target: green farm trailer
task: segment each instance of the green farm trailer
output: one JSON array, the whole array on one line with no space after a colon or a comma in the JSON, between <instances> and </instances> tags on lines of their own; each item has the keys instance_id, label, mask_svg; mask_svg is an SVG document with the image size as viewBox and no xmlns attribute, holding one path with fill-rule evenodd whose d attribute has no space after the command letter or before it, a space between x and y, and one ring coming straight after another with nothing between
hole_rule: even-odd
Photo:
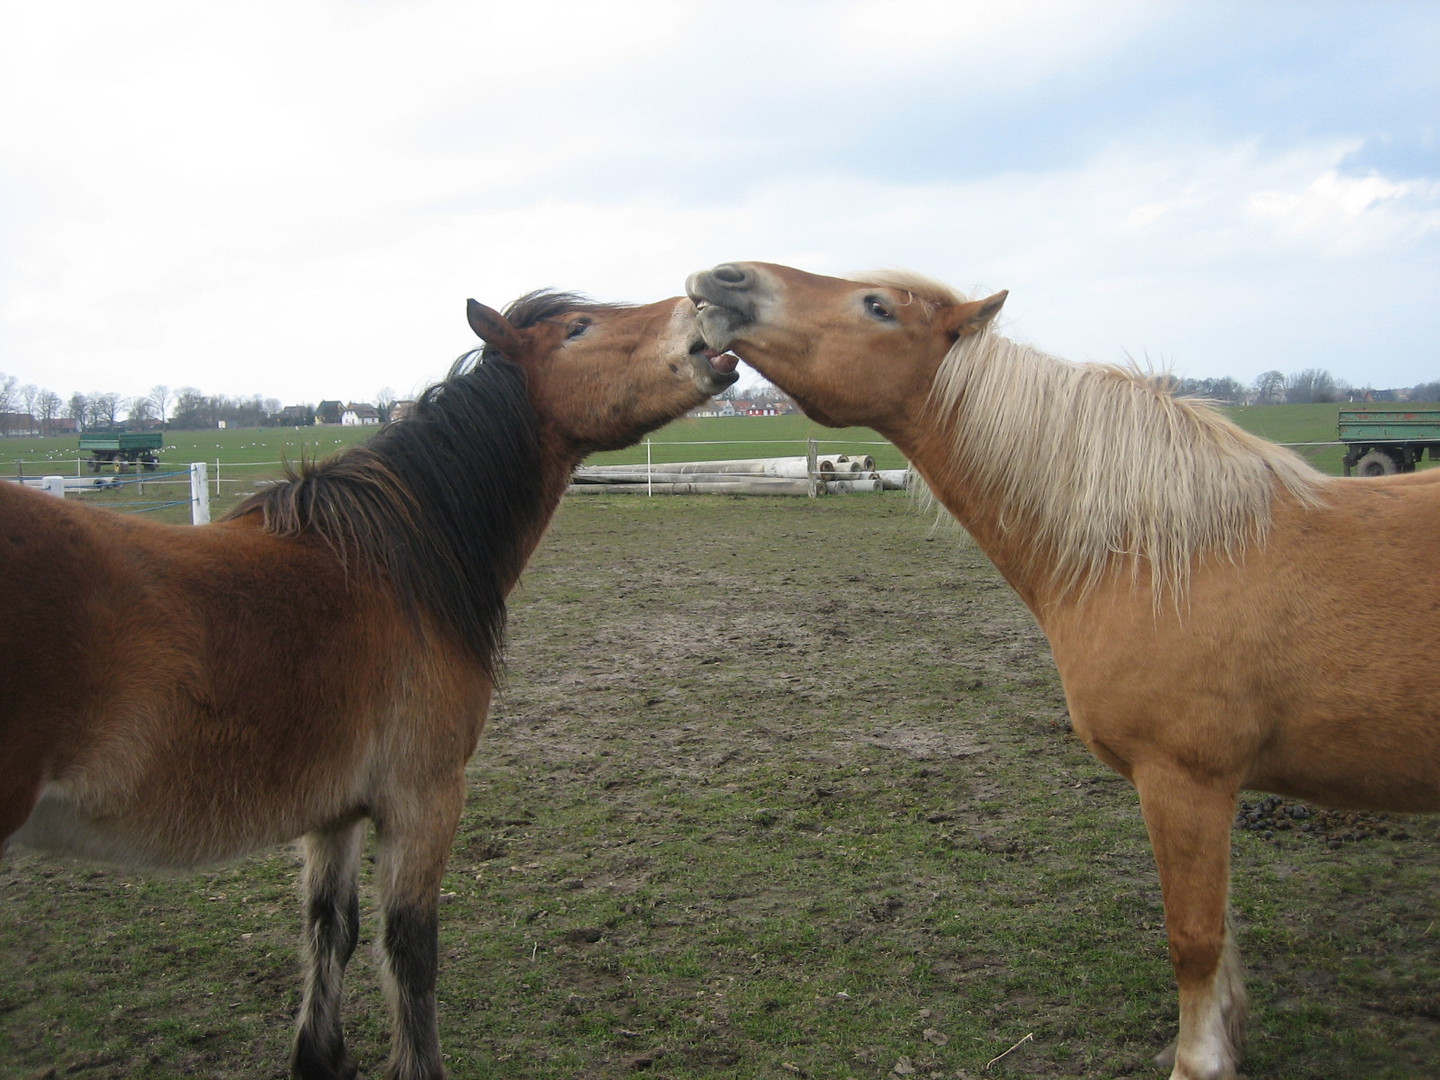
<instances>
[{"instance_id":1,"label":"green farm trailer","mask_svg":"<svg viewBox=\"0 0 1440 1080\"><path fill-rule=\"evenodd\" d=\"M82 452L90 451L89 465L92 472L98 472L106 468L119 472L125 472L138 465L147 471L153 471L158 465L158 453L163 445L163 435L159 432L99 432L80 435L79 447Z\"/></svg>"},{"instance_id":2,"label":"green farm trailer","mask_svg":"<svg viewBox=\"0 0 1440 1080\"><path fill-rule=\"evenodd\" d=\"M1413 471L1428 449L1431 461L1440 460L1440 408L1404 410L1392 409L1341 410L1338 415L1339 440L1347 445L1343 460L1345 475L1377 476Z\"/></svg>"}]
</instances>

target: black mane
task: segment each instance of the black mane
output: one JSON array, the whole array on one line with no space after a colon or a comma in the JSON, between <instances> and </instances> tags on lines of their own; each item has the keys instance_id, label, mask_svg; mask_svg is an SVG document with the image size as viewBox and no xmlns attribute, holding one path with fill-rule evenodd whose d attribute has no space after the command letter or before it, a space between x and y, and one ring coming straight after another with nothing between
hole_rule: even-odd
<instances>
[{"instance_id":1,"label":"black mane","mask_svg":"<svg viewBox=\"0 0 1440 1080\"><path fill-rule=\"evenodd\" d=\"M456 634L489 675L497 674L506 616L505 599L550 511L540 484L543 467L536 418L527 394L524 370L489 346L457 358L446 379L425 390L410 416L387 425L370 441L320 461L287 468L286 479L246 500L226 517L261 511L266 531L285 536L317 535L326 541L352 574L368 572L389 580L407 610L425 614ZM527 294L504 312L513 326L524 328L578 307L601 307L573 295L546 291Z\"/></svg>"}]
</instances>

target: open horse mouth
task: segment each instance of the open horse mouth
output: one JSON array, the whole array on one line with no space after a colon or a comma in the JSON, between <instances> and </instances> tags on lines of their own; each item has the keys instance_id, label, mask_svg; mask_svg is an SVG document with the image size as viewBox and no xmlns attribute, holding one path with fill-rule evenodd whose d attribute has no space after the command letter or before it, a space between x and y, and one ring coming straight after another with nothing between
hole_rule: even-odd
<instances>
[{"instance_id":1,"label":"open horse mouth","mask_svg":"<svg viewBox=\"0 0 1440 1080\"><path fill-rule=\"evenodd\" d=\"M739 362L739 358L733 354L720 350L708 348L703 340L698 342L695 351L699 351L716 372L724 374L734 373Z\"/></svg>"},{"instance_id":2,"label":"open horse mouth","mask_svg":"<svg viewBox=\"0 0 1440 1080\"><path fill-rule=\"evenodd\" d=\"M697 338L690 347L689 354L698 384L712 396L736 382L739 377L738 368L739 358L733 354L709 347L704 338Z\"/></svg>"}]
</instances>

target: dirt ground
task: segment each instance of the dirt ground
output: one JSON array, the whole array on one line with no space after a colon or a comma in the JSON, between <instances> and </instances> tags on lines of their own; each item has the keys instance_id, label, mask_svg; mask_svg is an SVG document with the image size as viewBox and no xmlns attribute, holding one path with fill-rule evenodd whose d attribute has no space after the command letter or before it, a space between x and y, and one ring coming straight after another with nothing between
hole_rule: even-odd
<instances>
[{"instance_id":1,"label":"dirt ground","mask_svg":"<svg viewBox=\"0 0 1440 1080\"><path fill-rule=\"evenodd\" d=\"M1174 1034L1175 1008L1157 881L1133 792L1078 744L1044 639L1015 596L963 535L891 494L823 499L572 497L512 599L508 677L471 770L472 792L445 883L440 982L442 1042L454 1077L1066 1077L1163 1076L1149 1060ZM298 991L293 855L273 854L193 879L151 878L15 855L0 870L0 1076L282 1076ZM1440 829L1434 819L1340 816L1258 796L1246 799L1235 835L1234 904L1253 997L1251 1080L1437 1077L1440 1058ZM389 1037L373 959L363 945L347 979L347 1028L366 1075L379 1075ZM365 943L376 932L367 892Z\"/></svg>"},{"instance_id":2,"label":"dirt ground","mask_svg":"<svg viewBox=\"0 0 1440 1080\"><path fill-rule=\"evenodd\" d=\"M962 1063L930 1042L870 1049L877 1067L891 1054L937 1076L977 1070L1033 1029L1049 1033L985 1070L1056 1076L1155 1072L1147 1058L1172 1036L1174 1008L1156 878L1131 788L1093 760L1070 732L1064 698L1043 637L1019 601L962 533L921 513L902 495L865 501L689 500L684 509L651 500L570 503L515 602L510 688L498 704L479 778L518 768L550 798L602 799L609 807L605 843L632 850L693 826L718 865L697 873L691 907L757 937L786 909L811 911L811 928L833 947L872 936L880 926L911 965L899 998L920 1013L953 1015L981 974L1000 977L989 1016L968 1008L967 1038L986 1047ZM1265 985L1256 988L1259 1076L1422 1075L1420 1062L1440 1061L1435 822L1322 812L1255 795L1244 800L1237 833L1237 912L1253 912L1284 973L1277 1010L1311 1010L1309 979L1338 990L1351 978L1375 991L1362 1002L1342 1001L1328 1020L1373 1030L1375 1015L1401 1017L1393 1032L1348 1053L1357 1072L1336 1072L1333 1045L1287 1053L1283 1019L1271 1035ZM1303 969L1312 918L1319 936L1385 925L1385 934L1415 942L1401 959L1377 955L1369 972L1348 971L1342 944L1323 977ZM815 881L795 868L817 854L790 840L774 851L722 858L715 849L753 843L757 820L771 841L778 828L841 849L845 880ZM654 862L612 859L600 881L618 895L653 890ZM1148 962L1145 980L1077 991L1070 984L1097 955L1103 968ZM1116 1029L1083 1034L1118 989L1150 999ZM985 939L1013 932L1047 957L1020 962ZM1372 907L1390 877L1404 916ZM717 788L728 793L717 816L695 807ZM1055 906L1011 926L1016 904ZM961 917L952 911L978 883L986 894ZM865 1045L849 1046L851 1066L864 1065ZM1396 867L1425 867L1401 886ZM718 951L708 966L728 971Z\"/></svg>"}]
</instances>

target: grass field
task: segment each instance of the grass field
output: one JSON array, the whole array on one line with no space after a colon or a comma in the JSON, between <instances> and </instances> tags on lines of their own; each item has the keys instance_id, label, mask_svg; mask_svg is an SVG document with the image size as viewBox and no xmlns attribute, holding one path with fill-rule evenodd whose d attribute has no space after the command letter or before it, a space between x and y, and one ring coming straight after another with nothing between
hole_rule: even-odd
<instances>
[{"instance_id":1,"label":"grass field","mask_svg":"<svg viewBox=\"0 0 1440 1080\"><path fill-rule=\"evenodd\" d=\"M470 771L471 794L443 888L440 1029L452 1076L466 1078L733 1080L1163 1076L1148 1060L1173 1034L1175 1007L1157 880L1132 790L1088 755L1068 729L1064 699L1042 635L989 563L953 529L935 530L902 493L823 499L595 496L567 501L514 597L508 681ZM0 1077L283 1077L298 992L295 856L277 851L192 877L138 874L51 860L16 850L0 868ZM1440 1059L1440 819L1318 814L1305 820L1251 799L1255 828L1236 830L1234 901L1254 1005L1249 1080L1418 1080ZM366 1076L378 1076L387 1047L386 1021L371 950L377 928L366 883L363 942L347 980L347 1029Z\"/></svg>"}]
</instances>

